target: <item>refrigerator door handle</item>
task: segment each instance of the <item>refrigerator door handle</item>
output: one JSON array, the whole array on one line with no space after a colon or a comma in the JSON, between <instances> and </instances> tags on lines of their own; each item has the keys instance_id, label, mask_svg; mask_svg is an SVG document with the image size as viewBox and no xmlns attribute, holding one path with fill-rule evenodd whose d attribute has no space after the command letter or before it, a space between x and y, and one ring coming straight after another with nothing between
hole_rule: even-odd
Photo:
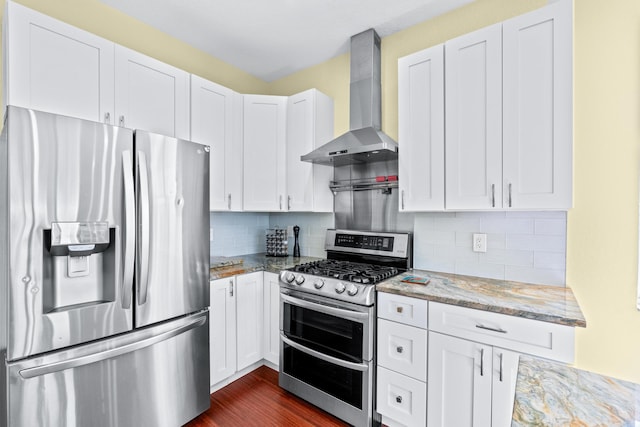
<instances>
[{"instance_id":1,"label":"refrigerator door handle","mask_svg":"<svg viewBox=\"0 0 640 427\"><path fill-rule=\"evenodd\" d=\"M135 200L134 191L133 168L131 156L131 152L127 150L122 153L122 165L124 185L125 228L124 243L124 262L122 288L122 307L126 309L130 308L131 304L134 269L135 253Z\"/></svg>"},{"instance_id":2,"label":"refrigerator door handle","mask_svg":"<svg viewBox=\"0 0 640 427\"><path fill-rule=\"evenodd\" d=\"M71 369L117 357L132 352L151 346L179 335L196 328L205 324L207 320L206 314L175 328L150 337L122 345L100 352L81 356L61 361L20 370L19 373L22 378L27 379L54 373L67 369Z\"/></svg>"},{"instance_id":3,"label":"refrigerator door handle","mask_svg":"<svg viewBox=\"0 0 640 427\"><path fill-rule=\"evenodd\" d=\"M149 256L149 242L150 236L149 231L150 211L149 195L148 172L146 157L144 151L138 151L139 182L140 186L139 190L140 212L139 230L140 230L139 238L141 271L138 283L138 305L146 304L148 292Z\"/></svg>"}]
</instances>

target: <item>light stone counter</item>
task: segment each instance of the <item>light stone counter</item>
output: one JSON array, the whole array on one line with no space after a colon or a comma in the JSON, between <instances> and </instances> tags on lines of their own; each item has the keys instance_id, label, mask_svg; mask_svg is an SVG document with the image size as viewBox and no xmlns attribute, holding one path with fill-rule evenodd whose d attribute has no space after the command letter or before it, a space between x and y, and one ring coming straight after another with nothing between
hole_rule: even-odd
<instances>
[{"instance_id":1,"label":"light stone counter","mask_svg":"<svg viewBox=\"0 0 640 427\"><path fill-rule=\"evenodd\" d=\"M581 370L556 362L521 355L519 365L512 422L512 426L636 426L640 425L640 385Z\"/></svg>"},{"instance_id":2,"label":"light stone counter","mask_svg":"<svg viewBox=\"0 0 640 427\"><path fill-rule=\"evenodd\" d=\"M320 259L315 257L306 257L306 256L295 258L293 256L283 257L270 257L263 253L242 255L231 257L212 257L210 261L210 280L259 271L266 271L274 273L278 273L284 269L290 268L296 265Z\"/></svg>"},{"instance_id":3,"label":"light stone counter","mask_svg":"<svg viewBox=\"0 0 640 427\"><path fill-rule=\"evenodd\" d=\"M585 319L571 289L564 287L530 284L420 270L410 270L404 273L380 283L376 287L377 291L402 295L493 312L576 327L586 327ZM409 275L429 278L430 282L426 285L403 283L402 279Z\"/></svg>"}]
</instances>

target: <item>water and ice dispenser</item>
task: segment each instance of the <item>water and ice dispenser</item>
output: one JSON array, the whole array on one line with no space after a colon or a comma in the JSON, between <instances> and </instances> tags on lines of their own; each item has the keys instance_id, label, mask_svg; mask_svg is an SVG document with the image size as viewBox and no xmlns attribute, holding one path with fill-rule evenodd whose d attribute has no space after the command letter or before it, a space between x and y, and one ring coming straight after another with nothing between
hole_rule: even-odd
<instances>
[{"instance_id":1,"label":"water and ice dispenser","mask_svg":"<svg viewBox=\"0 0 640 427\"><path fill-rule=\"evenodd\" d=\"M116 233L114 228L109 228L108 222L53 222L50 230L44 230L44 239L45 245L43 253L44 275L45 284L43 288L44 294L44 312L52 312L76 307L80 305L93 304L115 300L115 290L117 262L115 238Z\"/></svg>"}]
</instances>

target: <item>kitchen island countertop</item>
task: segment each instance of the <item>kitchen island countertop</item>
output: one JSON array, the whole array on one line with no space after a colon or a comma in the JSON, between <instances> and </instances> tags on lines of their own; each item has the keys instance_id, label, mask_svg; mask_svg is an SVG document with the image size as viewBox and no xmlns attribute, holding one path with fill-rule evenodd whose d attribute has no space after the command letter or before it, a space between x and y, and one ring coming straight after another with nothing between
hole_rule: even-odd
<instances>
[{"instance_id":1,"label":"kitchen island countertop","mask_svg":"<svg viewBox=\"0 0 640 427\"><path fill-rule=\"evenodd\" d=\"M211 257L210 262L210 280L213 280L236 275L245 274L257 271L266 271L274 273L278 273L284 269L290 268L298 264L314 261L322 258L304 256L300 257L286 256L288 257L271 257L263 253L254 254L240 255L232 257Z\"/></svg>"},{"instance_id":2,"label":"kitchen island countertop","mask_svg":"<svg viewBox=\"0 0 640 427\"><path fill-rule=\"evenodd\" d=\"M433 301L504 314L576 327L586 327L586 321L571 289L566 287L539 285L460 275L420 270L410 270L404 273L380 283L375 287L377 291L403 295ZM429 283L425 285L406 283L402 281L408 274L429 279Z\"/></svg>"},{"instance_id":3,"label":"kitchen island countertop","mask_svg":"<svg viewBox=\"0 0 640 427\"><path fill-rule=\"evenodd\" d=\"M512 422L512 427L519 426L633 426L640 424L640 385L578 369L557 362L521 355L519 365Z\"/></svg>"}]
</instances>

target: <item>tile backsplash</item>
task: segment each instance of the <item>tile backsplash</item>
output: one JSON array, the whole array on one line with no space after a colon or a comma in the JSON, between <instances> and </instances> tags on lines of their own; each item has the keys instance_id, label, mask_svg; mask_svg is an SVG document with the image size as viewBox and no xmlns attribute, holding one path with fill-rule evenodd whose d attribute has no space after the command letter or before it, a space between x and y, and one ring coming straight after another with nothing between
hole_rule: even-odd
<instances>
[{"instance_id":1,"label":"tile backsplash","mask_svg":"<svg viewBox=\"0 0 640 427\"><path fill-rule=\"evenodd\" d=\"M212 234L210 242L210 252L211 256L234 256L246 254L265 252L265 231L269 226L269 213L235 212L210 212L210 227Z\"/></svg>"},{"instance_id":2,"label":"tile backsplash","mask_svg":"<svg viewBox=\"0 0 640 427\"><path fill-rule=\"evenodd\" d=\"M327 229L334 227L335 222L333 213L272 213L269 218L270 227L278 227L283 228L296 225L300 226L299 239L300 248L302 256L326 257L326 252L324 248L326 232ZM293 254L294 240L293 232L289 237L289 254Z\"/></svg>"},{"instance_id":3,"label":"tile backsplash","mask_svg":"<svg viewBox=\"0 0 640 427\"><path fill-rule=\"evenodd\" d=\"M210 227L212 231L212 239L210 243L210 256L233 256L265 252L265 237L266 229L276 227L284 228L296 225L300 227L300 242L301 255L308 256L325 257L324 242L326 230L334 227L334 213L270 213L232 212L210 212ZM292 233L289 239L289 254L293 254L294 239Z\"/></svg>"},{"instance_id":4,"label":"tile backsplash","mask_svg":"<svg viewBox=\"0 0 640 427\"><path fill-rule=\"evenodd\" d=\"M414 246L414 267L421 269L540 284L565 286L566 256L566 212L448 212L444 213L416 213L413 218ZM300 226L300 238L301 256L325 257L324 242L326 229L334 227L335 222L333 213L241 213L211 212L210 217L213 239L210 243L211 256L234 256L265 251L265 230L274 227ZM472 252L472 233L483 233L487 235L487 253ZM289 238L289 254L293 252L294 239L292 234Z\"/></svg>"},{"instance_id":5,"label":"tile backsplash","mask_svg":"<svg viewBox=\"0 0 640 427\"><path fill-rule=\"evenodd\" d=\"M414 268L540 284L565 286L566 255L566 212L458 212L456 213L416 213L414 225ZM483 233L487 235L487 253L472 252L472 233Z\"/></svg>"}]
</instances>

